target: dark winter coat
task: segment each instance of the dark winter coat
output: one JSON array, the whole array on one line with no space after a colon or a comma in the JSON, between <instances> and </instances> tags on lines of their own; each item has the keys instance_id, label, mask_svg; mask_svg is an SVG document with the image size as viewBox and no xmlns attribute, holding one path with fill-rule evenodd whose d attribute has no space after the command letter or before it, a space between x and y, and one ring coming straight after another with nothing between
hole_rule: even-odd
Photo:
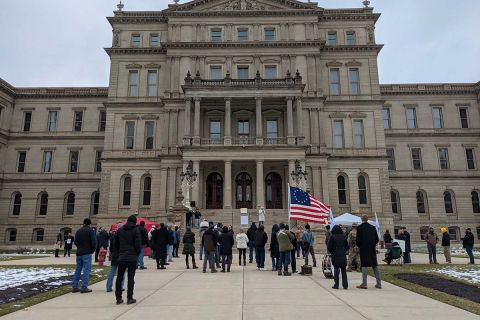
<instances>
[{"instance_id":1,"label":"dark winter coat","mask_svg":"<svg viewBox=\"0 0 480 320\"><path fill-rule=\"evenodd\" d=\"M331 237L330 238L327 247L332 256L332 264L336 267L347 267L347 260L346 255L349 248L347 238L343 232L339 226L334 226ZM336 231L336 228L340 229Z\"/></svg>"},{"instance_id":2,"label":"dark winter coat","mask_svg":"<svg viewBox=\"0 0 480 320\"><path fill-rule=\"evenodd\" d=\"M144 246L148 246L148 234L145 228L139 225L137 227L140 233L141 241L141 245Z\"/></svg>"},{"instance_id":3,"label":"dark winter coat","mask_svg":"<svg viewBox=\"0 0 480 320\"><path fill-rule=\"evenodd\" d=\"M117 249L116 248L115 240L116 236L116 234L112 234L110 238L110 243L109 248L111 263L112 266L117 266L118 264L118 255L119 253Z\"/></svg>"},{"instance_id":4,"label":"dark winter coat","mask_svg":"<svg viewBox=\"0 0 480 320\"><path fill-rule=\"evenodd\" d=\"M120 228L117 232L115 239L115 249L118 253L118 264L128 264L134 262L136 262L141 249L141 237L140 232L134 223L130 221L126 221L128 222Z\"/></svg>"},{"instance_id":5,"label":"dark winter coat","mask_svg":"<svg viewBox=\"0 0 480 320\"><path fill-rule=\"evenodd\" d=\"M67 250L72 249L74 241L74 237L72 236L67 236L66 238L65 236L64 244L64 248ZM68 245L68 240L70 240L70 242Z\"/></svg>"},{"instance_id":6,"label":"dark winter coat","mask_svg":"<svg viewBox=\"0 0 480 320\"><path fill-rule=\"evenodd\" d=\"M406 241L405 242L405 252L403 253L409 253L411 252L411 248L410 235L407 231L403 231L405 232L398 234L396 238L400 240Z\"/></svg>"},{"instance_id":7,"label":"dark winter coat","mask_svg":"<svg viewBox=\"0 0 480 320\"><path fill-rule=\"evenodd\" d=\"M361 267L374 267L378 266L376 250L376 245L379 241L378 233L375 227L367 222L364 222L357 227L357 234L356 243L360 250Z\"/></svg>"},{"instance_id":8,"label":"dark winter coat","mask_svg":"<svg viewBox=\"0 0 480 320\"><path fill-rule=\"evenodd\" d=\"M220 243L220 254L223 255L232 255L232 249L234 244L234 240L233 233L231 232L224 232L219 236L218 241L219 245Z\"/></svg>"},{"instance_id":9,"label":"dark winter coat","mask_svg":"<svg viewBox=\"0 0 480 320\"><path fill-rule=\"evenodd\" d=\"M393 240L392 236L388 233L386 233L383 236L384 242L385 244L389 243L387 244L391 244Z\"/></svg>"},{"instance_id":10,"label":"dark winter coat","mask_svg":"<svg viewBox=\"0 0 480 320\"><path fill-rule=\"evenodd\" d=\"M187 230L184 235L183 238L183 242L184 246L183 249L182 254L187 255L191 255L195 254L195 249L194 245L195 241L195 235L191 230Z\"/></svg>"},{"instance_id":11,"label":"dark winter coat","mask_svg":"<svg viewBox=\"0 0 480 320\"><path fill-rule=\"evenodd\" d=\"M110 238L108 233L104 230L103 230L99 232L97 236L97 241L98 247L100 247L107 248L109 243L109 238Z\"/></svg>"},{"instance_id":12,"label":"dark winter coat","mask_svg":"<svg viewBox=\"0 0 480 320\"><path fill-rule=\"evenodd\" d=\"M294 232L293 231L289 231L291 235L292 233L293 237L292 244L294 248L293 250L292 248L292 251L296 251L297 245L297 240Z\"/></svg>"},{"instance_id":13,"label":"dark winter coat","mask_svg":"<svg viewBox=\"0 0 480 320\"><path fill-rule=\"evenodd\" d=\"M97 242L96 238L96 234L94 230L89 226L85 225L76 232L74 242L77 248L76 256L91 255L95 252Z\"/></svg>"},{"instance_id":14,"label":"dark winter coat","mask_svg":"<svg viewBox=\"0 0 480 320\"><path fill-rule=\"evenodd\" d=\"M255 241L255 233L257 232L257 228L255 224L253 222L251 226L247 231L247 236L249 240L249 242L251 242Z\"/></svg>"},{"instance_id":15,"label":"dark winter coat","mask_svg":"<svg viewBox=\"0 0 480 320\"><path fill-rule=\"evenodd\" d=\"M254 241L254 245L255 247L264 248L268 240L268 235L263 231L259 231L257 230L255 234Z\"/></svg>"},{"instance_id":16,"label":"dark winter coat","mask_svg":"<svg viewBox=\"0 0 480 320\"><path fill-rule=\"evenodd\" d=\"M463 248L473 248L474 244L474 238L472 233L470 232L471 233L466 233L464 238L463 239Z\"/></svg>"},{"instance_id":17,"label":"dark winter coat","mask_svg":"<svg viewBox=\"0 0 480 320\"><path fill-rule=\"evenodd\" d=\"M173 230L169 230L168 233L169 237L168 238L168 245L173 246L174 244L174 234L173 236L174 231Z\"/></svg>"},{"instance_id":18,"label":"dark winter coat","mask_svg":"<svg viewBox=\"0 0 480 320\"><path fill-rule=\"evenodd\" d=\"M450 246L451 242L449 233L448 232L444 232L442 236L442 240L441 244L443 247L447 247Z\"/></svg>"},{"instance_id":19,"label":"dark winter coat","mask_svg":"<svg viewBox=\"0 0 480 320\"><path fill-rule=\"evenodd\" d=\"M271 239L270 244L270 249L269 247L270 253L270 257L273 258L279 258L280 256L279 245L277 237L277 234L280 229L279 229L278 225L274 225L272 229Z\"/></svg>"},{"instance_id":20,"label":"dark winter coat","mask_svg":"<svg viewBox=\"0 0 480 320\"><path fill-rule=\"evenodd\" d=\"M211 252L216 250L218 240L217 233L213 231L213 226L205 231L202 237L202 243L204 247L205 252Z\"/></svg>"},{"instance_id":21,"label":"dark winter coat","mask_svg":"<svg viewBox=\"0 0 480 320\"><path fill-rule=\"evenodd\" d=\"M156 258L159 259L166 259L167 255L167 248L169 235L168 230L164 227L162 228L158 228L153 232L152 233L152 249L154 250Z\"/></svg>"}]
</instances>

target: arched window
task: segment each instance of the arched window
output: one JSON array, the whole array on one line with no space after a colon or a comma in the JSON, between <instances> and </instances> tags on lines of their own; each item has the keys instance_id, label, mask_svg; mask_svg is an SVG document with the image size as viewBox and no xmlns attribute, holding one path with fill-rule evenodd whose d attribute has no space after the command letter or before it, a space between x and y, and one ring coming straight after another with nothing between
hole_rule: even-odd
<instances>
[{"instance_id":1,"label":"arched window","mask_svg":"<svg viewBox=\"0 0 480 320\"><path fill-rule=\"evenodd\" d=\"M429 230L429 227L427 226L422 226L420 229L421 240L425 240L425 237Z\"/></svg>"},{"instance_id":2,"label":"arched window","mask_svg":"<svg viewBox=\"0 0 480 320\"><path fill-rule=\"evenodd\" d=\"M44 234L45 232L43 228L37 228L33 230L33 242L40 242L44 241Z\"/></svg>"},{"instance_id":3,"label":"arched window","mask_svg":"<svg viewBox=\"0 0 480 320\"><path fill-rule=\"evenodd\" d=\"M367 176L364 174L360 174L358 177L358 191L359 201L360 205L367 205L369 201L368 200L368 188L367 190L368 181Z\"/></svg>"},{"instance_id":4,"label":"arched window","mask_svg":"<svg viewBox=\"0 0 480 320\"><path fill-rule=\"evenodd\" d=\"M391 194L391 199L392 213L396 214L400 214L401 213L400 200L398 191L394 190L391 190L390 196Z\"/></svg>"},{"instance_id":5,"label":"arched window","mask_svg":"<svg viewBox=\"0 0 480 320\"><path fill-rule=\"evenodd\" d=\"M131 198L131 181L132 181L130 176L125 176L123 179L123 184L122 201L122 205L125 206L130 206Z\"/></svg>"},{"instance_id":6,"label":"arched window","mask_svg":"<svg viewBox=\"0 0 480 320\"><path fill-rule=\"evenodd\" d=\"M91 215L97 215L99 211L99 210L100 193L97 191L96 191L92 193L91 202L91 210L90 208Z\"/></svg>"},{"instance_id":7,"label":"arched window","mask_svg":"<svg viewBox=\"0 0 480 320\"><path fill-rule=\"evenodd\" d=\"M209 174L206 180L206 209L221 209L223 206L223 177L218 173L214 172Z\"/></svg>"},{"instance_id":8,"label":"arched window","mask_svg":"<svg viewBox=\"0 0 480 320\"><path fill-rule=\"evenodd\" d=\"M16 192L12 194L12 215L16 216L20 215L21 209L22 199L22 195L20 192Z\"/></svg>"},{"instance_id":9,"label":"arched window","mask_svg":"<svg viewBox=\"0 0 480 320\"><path fill-rule=\"evenodd\" d=\"M37 204L38 210L38 215L42 216L47 215L48 209L48 193L46 192L40 192L38 196L38 206Z\"/></svg>"},{"instance_id":10,"label":"arched window","mask_svg":"<svg viewBox=\"0 0 480 320\"><path fill-rule=\"evenodd\" d=\"M238 209L243 208L247 208L252 209L253 205L252 202L252 187L253 181L250 175L245 172L241 172L243 173L238 174L235 180L236 186L235 191L236 189L236 208Z\"/></svg>"},{"instance_id":11,"label":"arched window","mask_svg":"<svg viewBox=\"0 0 480 320\"><path fill-rule=\"evenodd\" d=\"M475 190L471 192L471 198L473 210L474 213L480 213L480 206L479 193Z\"/></svg>"},{"instance_id":12,"label":"arched window","mask_svg":"<svg viewBox=\"0 0 480 320\"><path fill-rule=\"evenodd\" d=\"M420 190L416 192L416 196L417 210L418 213L423 214L427 212L428 210L426 195L424 191L422 190Z\"/></svg>"},{"instance_id":13,"label":"arched window","mask_svg":"<svg viewBox=\"0 0 480 320\"><path fill-rule=\"evenodd\" d=\"M17 238L17 229L14 228L10 228L6 230L6 235L5 242L15 242Z\"/></svg>"},{"instance_id":14,"label":"arched window","mask_svg":"<svg viewBox=\"0 0 480 320\"><path fill-rule=\"evenodd\" d=\"M444 201L445 211L447 214L451 214L454 213L454 199L453 192L447 190L443 193Z\"/></svg>"},{"instance_id":15,"label":"arched window","mask_svg":"<svg viewBox=\"0 0 480 320\"><path fill-rule=\"evenodd\" d=\"M142 205L145 206L150 206L151 202L151 184L152 180L150 176L146 176L143 178L142 191Z\"/></svg>"},{"instance_id":16,"label":"arched window","mask_svg":"<svg viewBox=\"0 0 480 320\"><path fill-rule=\"evenodd\" d=\"M343 205L348 203L347 192L347 177L344 175L339 175L337 178L338 199L340 205L344 204Z\"/></svg>"},{"instance_id":17,"label":"arched window","mask_svg":"<svg viewBox=\"0 0 480 320\"><path fill-rule=\"evenodd\" d=\"M75 210L75 193L73 192L67 192L67 193L65 196L65 215L73 215Z\"/></svg>"},{"instance_id":18,"label":"arched window","mask_svg":"<svg viewBox=\"0 0 480 320\"><path fill-rule=\"evenodd\" d=\"M282 179L279 174L275 173L276 172L271 172L266 176L265 181L266 203L266 209L282 209Z\"/></svg>"}]
</instances>

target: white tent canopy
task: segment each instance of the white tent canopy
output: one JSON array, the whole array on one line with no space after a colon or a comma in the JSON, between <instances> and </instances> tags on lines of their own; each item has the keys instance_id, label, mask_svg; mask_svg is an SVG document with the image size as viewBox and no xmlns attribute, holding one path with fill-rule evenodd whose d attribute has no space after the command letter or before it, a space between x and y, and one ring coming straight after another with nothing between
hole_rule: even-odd
<instances>
[{"instance_id":1,"label":"white tent canopy","mask_svg":"<svg viewBox=\"0 0 480 320\"><path fill-rule=\"evenodd\" d=\"M362 223L361 218L355 215L349 213L345 213L337 217L334 217L334 222L336 225L340 225L348 227L351 227L355 222L358 226ZM374 226L376 226L376 222L374 221L369 220L369 223Z\"/></svg>"}]
</instances>

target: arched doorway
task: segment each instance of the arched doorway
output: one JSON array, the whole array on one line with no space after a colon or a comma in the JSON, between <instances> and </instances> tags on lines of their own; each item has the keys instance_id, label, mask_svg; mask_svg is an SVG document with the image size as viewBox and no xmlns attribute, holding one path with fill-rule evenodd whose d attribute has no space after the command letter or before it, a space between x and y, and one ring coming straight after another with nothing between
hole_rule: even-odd
<instances>
[{"instance_id":1,"label":"arched doorway","mask_svg":"<svg viewBox=\"0 0 480 320\"><path fill-rule=\"evenodd\" d=\"M274 172L270 172L266 177L265 182L265 189L266 209L283 209L282 200L283 197L282 192L282 179L279 174Z\"/></svg>"},{"instance_id":2,"label":"arched doorway","mask_svg":"<svg viewBox=\"0 0 480 320\"><path fill-rule=\"evenodd\" d=\"M218 173L214 172L209 174L206 181L206 209L219 209L223 208L223 177Z\"/></svg>"},{"instance_id":3,"label":"arched doorway","mask_svg":"<svg viewBox=\"0 0 480 320\"><path fill-rule=\"evenodd\" d=\"M236 176L235 183L236 205L236 209L243 208L253 209L252 198L252 184L253 182L251 177L247 172L243 172Z\"/></svg>"}]
</instances>

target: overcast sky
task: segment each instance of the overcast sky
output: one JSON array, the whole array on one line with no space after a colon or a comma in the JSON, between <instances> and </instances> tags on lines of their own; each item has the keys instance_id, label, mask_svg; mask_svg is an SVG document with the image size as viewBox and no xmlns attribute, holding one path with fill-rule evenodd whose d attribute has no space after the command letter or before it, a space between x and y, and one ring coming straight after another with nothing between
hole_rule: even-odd
<instances>
[{"instance_id":1,"label":"overcast sky","mask_svg":"<svg viewBox=\"0 0 480 320\"><path fill-rule=\"evenodd\" d=\"M0 77L17 86L108 86L109 66L109 58L103 48L111 46L111 28L105 17L112 15L118 0L0 0ZM382 15L377 24L376 33L377 43L386 44L379 56L380 83L445 82L476 82L480 80L480 0L372 0L372 6ZM161 10L174 1L156 0L124 0L126 10ZM361 7L362 0L319 0L319 5L325 8Z\"/></svg>"}]
</instances>

